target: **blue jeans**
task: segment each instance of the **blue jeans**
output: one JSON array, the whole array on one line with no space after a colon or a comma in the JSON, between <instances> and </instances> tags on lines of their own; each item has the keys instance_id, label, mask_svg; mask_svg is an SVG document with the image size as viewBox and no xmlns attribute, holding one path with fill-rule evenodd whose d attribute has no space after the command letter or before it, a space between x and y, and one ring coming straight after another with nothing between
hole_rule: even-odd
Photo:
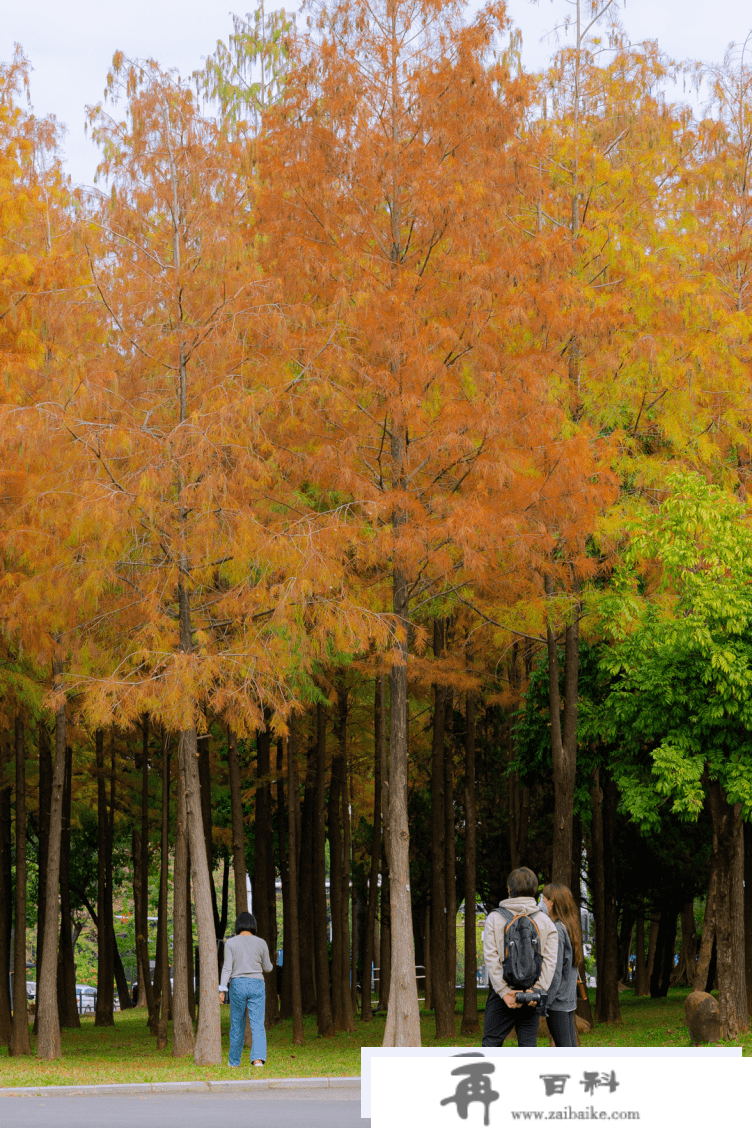
<instances>
[{"instance_id":1,"label":"blue jeans","mask_svg":"<svg viewBox=\"0 0 752 1128\"><path fill-rule=\"evenodd\" d=\"M248 1010L252 1035L251 1062L260 1059L265 1061L267 1051L265 1025L265 980L248 977L235 977L229 981L229 994L231 1011L229 1063L233 1067L240 1066L244 1042L246 1006Z\"/></svg>"}]
</instances>

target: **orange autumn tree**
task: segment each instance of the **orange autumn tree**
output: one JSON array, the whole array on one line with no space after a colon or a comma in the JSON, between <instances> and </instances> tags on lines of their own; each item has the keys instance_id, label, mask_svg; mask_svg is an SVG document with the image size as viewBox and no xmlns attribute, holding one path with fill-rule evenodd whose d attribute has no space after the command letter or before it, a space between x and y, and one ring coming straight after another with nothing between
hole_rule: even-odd
<instances>
[{"instance_id":1,"label":"orange autumn tree","mask_svg":"<svg viewBox=\"0 0 752 1128\"><path fill-rule=\"evenodd\" d=\"M297 349L296 403L316 446L309 475L320 487L336 490L360 535L352 572L362 578L363 597L392 614L397 634L390 658L389 803L385 818L391 901L392 961L386 1045L420 1044L412 932L407 805L408 749L408 679L418 610L440 615L480 566L480 547L513 535L525 492L515 431L531 426L544 391L533 370L525 370L504 353L505 335L526 316L518 285L517 234L500 219L517 180L515 133L527 85L512 78L499 42L507 27L503 6L491 5L465 26L461 4L414 0L388 0L375 6L350 0L319 7L309 32L293 42L289 76L278 106L269 111L258 152L264 187L259 200L265 257L284 280L290 346Z\"/></svg>"},{"instance_id":2,"label":"orange autumn tree","mask_svg":"<svg viewBox=\"0 0 752 1128\"><path fill-rule=\"evenodd\" d=\"M179 759L194 884L202 978L199 1024L194 1052L197 1062L217 1062L221 1055L215 936L200 804L196 753L197 729L208 715L220 715L241 735L265 723L265 710L283 718L316 658L317 648L350 649L366 632L361 614L342 610L340 521L335 512L309 511L275 446L274 434L289 425L279 403L289 374L278 358L274 294L260 276L252 254L253 207L242 154L197 109L194 96L176 76L117 55L109 78L108 98L125 102L125 120L118 120L101 105L92 111L93 133L105 152L101 172L110 186L86 212L82 232L91 265L90 280L109 322L109 340L89 355L86 371L67 397L48 404L52 432L76 460L77 496L68 505L65 545L77 617L66 685L84 694L84 708L95 725L130 724L145 713L180 737ZM187 984L175 981L175 1052L186 1052L192 1037L187 1019Z\"/></svg>"},{"instance_id":3,"label":"orange autumn tree","mask_svg":"<svg viewBox=\"0 0 752 1128\"><path fill-rule=\"evenodd\" d=\"M101 326L89 300L80 246L76 246L74 208L59 156L59 130L53 119L38 119L18 106L18 97L28 84L29 64L19 49L11 64L0 66L0 250L0 352L4 376L0 408L0 448L3 464L0 533L3 597L0 625L8 661L3 673L5 699L53 697L55 709L55 742L46 877L46 899L39 916L45 918L37 950L40 963L37 1056L48 1060L62 1055L57 989L61 828L66 751L66 709L59 678L67 633L76 622L65 539L77 475L67 439L52 424L54 400L67 398L80 380L83 364L82 341L96 341ZM14 1052L28 1052L28 1037L21 1032ZM26 950L18 916L17 950Z\"/></svg>"}]
</instances>

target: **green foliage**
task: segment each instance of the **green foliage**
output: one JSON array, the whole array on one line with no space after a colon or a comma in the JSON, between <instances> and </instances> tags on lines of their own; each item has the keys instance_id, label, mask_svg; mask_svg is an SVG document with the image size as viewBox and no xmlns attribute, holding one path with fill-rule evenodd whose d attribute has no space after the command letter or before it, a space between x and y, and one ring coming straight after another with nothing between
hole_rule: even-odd
<instances>
[{"instance_id":1,"label":"green foliage","mask_svg":"<svg viewBox=\"0 0 752 1128\"><path fill-rule=\"evenodd\" d=\"M222 121L231 128L253 117L257 123L264 109L278 99L284 83L288 58L287 37L295 20L283 10L266 13L262 2L253 14L248 13L245 17L232 15L234 30L227 43L218 40L214 54L207 59L203 70L195 73L197 87L207 99L218 102Z\"/></svg>"},{"instance_id":2,"label":"green foliage","mask_svg":"<svg viewBox=\"0 0 752 1128\"><path fill-rule=\"evenodd\" d=\"M742 802L747 818L752 814L752 533L745 508L738 499L693 473L675 473L668 478L669 495L656 511L647 513L635 528L625 562L609 589L595 597L600 616L612 644L603 649L602 667L612 683L601 707L590 715L591 731L622 751L615 769L625 805L634 819L648 826L656 824L665 806L684 819L696 819L703 805L705 778L720 779L730 802Z\"/></svg>"}]
</instances>

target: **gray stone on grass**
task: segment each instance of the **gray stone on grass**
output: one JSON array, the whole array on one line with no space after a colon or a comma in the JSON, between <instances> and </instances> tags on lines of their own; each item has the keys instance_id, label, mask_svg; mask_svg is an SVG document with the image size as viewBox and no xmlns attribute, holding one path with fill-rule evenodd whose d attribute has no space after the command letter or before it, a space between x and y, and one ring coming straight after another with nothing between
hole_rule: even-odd
<instances>
[{"instance_id":1,"label":"gray stone on grass","mask_svg":"<svg viewBox=\"0 0 752 1128\"><path fill-rule=\"evenodd\" d=\"M685 1014L691 1042L694 1046L703 1043L716 1043L720 1041L720 1016L718 1000L708 992L692 991L685 1001Z\"/></svg>"}]
</instances>

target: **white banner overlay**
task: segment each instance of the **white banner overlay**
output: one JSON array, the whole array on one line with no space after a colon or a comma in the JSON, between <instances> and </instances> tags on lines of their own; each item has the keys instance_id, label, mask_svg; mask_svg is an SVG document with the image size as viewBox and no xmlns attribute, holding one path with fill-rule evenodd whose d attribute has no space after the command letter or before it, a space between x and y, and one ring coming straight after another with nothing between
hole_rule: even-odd
<instances>
[{"instance_id":1,"label":"white banner overlay","mask_svg":"<svg viewBox=\"0 0 752 1128\"><path fill-rule=\"evenodd\" d=\"M679 1049L581 1049L576 1052L552 1049L371 1049L362 1051L362 1116L371 1118L373 1128L413 1128L424 1123L434 1128L509 1128L513 1125L546 1121L625 1121L663 1128L673 1124L706 1128L720 1116L747 1121L746 1108L752 1092L752 1059L742 1059L740 1048Z\"/></svg>"}]
</instances>

